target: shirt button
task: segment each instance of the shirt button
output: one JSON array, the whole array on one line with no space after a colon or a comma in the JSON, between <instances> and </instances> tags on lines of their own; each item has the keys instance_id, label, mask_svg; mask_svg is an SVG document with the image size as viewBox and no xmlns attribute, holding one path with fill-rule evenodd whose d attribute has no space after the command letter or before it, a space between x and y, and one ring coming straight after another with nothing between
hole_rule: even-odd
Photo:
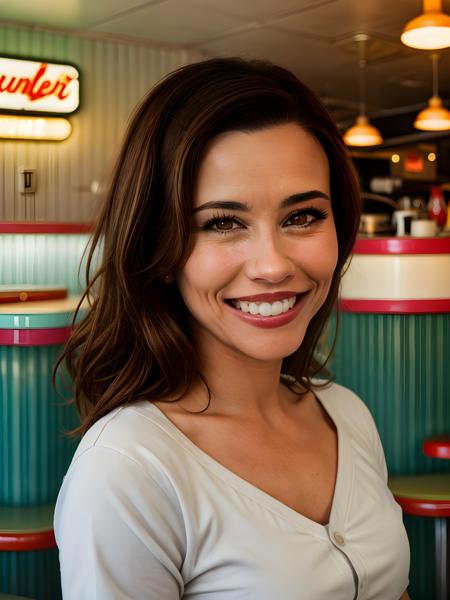
<instances>
[{"instance_id":1,"label":"shirt button","mask_svg":"<svg viewBox=\"0 0 450 600\"><path fill-rule=\"evenodd\" d=\"M343 545L345 544L345 540L343 536L338 532L334 532L334 538L337 544L339 545Z\"/></svg>"}]
</instances>

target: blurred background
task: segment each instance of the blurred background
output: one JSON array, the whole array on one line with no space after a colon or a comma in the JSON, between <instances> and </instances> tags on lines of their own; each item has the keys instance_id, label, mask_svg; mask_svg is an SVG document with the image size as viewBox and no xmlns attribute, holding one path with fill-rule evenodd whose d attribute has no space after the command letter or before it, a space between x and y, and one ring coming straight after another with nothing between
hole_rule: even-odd
<instances>
[{"instance_id":1,"label":"blurred background","mask_svg":"<svg viewBox=\"0 0 450 600\"><path fill-rule=\"evenodd\" d=\"M365 97L368 116L384 137L381 146L356 152L365 187L369 190L370 178L390 176L392 167L397 177L403 174L404 153L410 151L410 163L424 158L422 180L450 179L450 149L448 132L419 132L413 125L416 114L424 108L432 94L432 66L429 51L410 48L401 43L400 35L405 24L422 12L421 1L407 0L229 0L225 3L218 0L79 0L53 1L14 0L0 5L0 50L3 54L26 56L73 63L79 67L81 98L79 110L71 116L72 134L63 144L25 143L2 144L0 159L0 219L27 219L32 214L36 220L90 220L102 185L106 179L131 111L146 92L161 76L178 66L204 57L234 55L269 59L290 69L318 94L343 132L354 123L360 108L360 69L361 47L355 36L365 34ZM30 208L18 192L15 168L25 162L36 168L40 183ZM401 186L380 182L374 188L397 194L428 194L413 166ZM439 92L445 105L450 94L450 61L447 50L441 50L439 62ZM401 157L401 165L389 162L393 153ZM437 157L433 165L426 158L430 155ZM444 1L443 9L450 9L450 2Z\"/></svg>"}]
</instances>

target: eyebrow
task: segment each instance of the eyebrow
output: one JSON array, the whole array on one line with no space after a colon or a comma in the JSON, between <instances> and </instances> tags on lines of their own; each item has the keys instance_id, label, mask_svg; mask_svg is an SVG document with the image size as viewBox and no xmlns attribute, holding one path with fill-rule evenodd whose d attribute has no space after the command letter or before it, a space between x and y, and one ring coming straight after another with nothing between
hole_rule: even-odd
<instances>
[{"instance_id":1,"label":"eyebrow","mask_svg":"<svg viewBox=\"0 0 450 600\"><path fill-rule=\"evenodd\" d=\"M235 201L222 200L224 201L210 201L194 209L193 212L196 213L202 210L213 209L225 209L249 212L250 208L247 204ZM323 198L330 201L330 199L328 195L318 190L311 190L305 192L293 194L286 198L282 201L280 207L285 208L295 204L317 198Z\"/></svg>"}]
</instances>

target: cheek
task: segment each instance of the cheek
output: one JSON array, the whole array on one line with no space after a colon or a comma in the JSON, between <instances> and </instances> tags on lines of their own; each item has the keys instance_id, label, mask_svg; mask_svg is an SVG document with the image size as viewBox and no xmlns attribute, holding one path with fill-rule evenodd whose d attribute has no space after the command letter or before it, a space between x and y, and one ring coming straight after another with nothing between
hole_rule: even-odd
<instances>
[{"instance_id":1,"label":"cheek","mask_svg":"<svg viewBox=\"0 0 450 600\"><path fill-rule=\"evenodd\" d=\"M325 278L332 278L337 265L338 259L338 245L336 236L333 236L322 248L321 264L321 268L323 272Z\"/></svg>"},{"instance_id":2,"label":"cheek","mask_svg":"<svg viewBox=\"0 0 450 600\"><path fill-rule=\"evenodd\" d=\"M239 271L242 261L242 253L236 251L231 245L222 244L196 243L189 257L182 270L177 278L177 282L182 295L192 293L200 294L211 293L214 295L221 290L234 275Z\"/></svg>"},{"instance_id":3,"label":"cheek","mask_svg":"<svg viewBox=\"0 0 450 600\"><path fill-rule=\"evenodd\" d=\"M337 238L333 230L329 235L318 238L314 242L308 249L308 264L306 269L311 277L319 282L326 282L332 278L336 268L338 260L338 247Z\"/></svg>"}]
</instances>

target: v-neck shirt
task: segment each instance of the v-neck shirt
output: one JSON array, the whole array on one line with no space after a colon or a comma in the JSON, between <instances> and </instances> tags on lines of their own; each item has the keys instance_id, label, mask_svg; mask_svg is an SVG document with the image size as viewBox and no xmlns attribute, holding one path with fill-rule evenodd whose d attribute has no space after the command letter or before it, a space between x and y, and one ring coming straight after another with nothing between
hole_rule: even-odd
<instances>
[{"instance_id":1,"label":"v-neck shirt","mask_svg":"<svg viewBox=\"0 0 450 600\"><path fill-rule=\"evenodd\" d=\"M170 600L185 598L191 600L272 600L278 597L287 600L398 600L409 584L409 546L400 508L387 487L387 470L379 435L369 410L353 392L335 383L314 391L316 397L335 425L338 437L338 467L329 524L322 525L301 514L236 474L198 447L153 402L141 401L116 409L95 423L81 441L62 485L55 512L55 533L60 552L61 579L65 600L113 599Z\"/></svg>"}]
</instances>

